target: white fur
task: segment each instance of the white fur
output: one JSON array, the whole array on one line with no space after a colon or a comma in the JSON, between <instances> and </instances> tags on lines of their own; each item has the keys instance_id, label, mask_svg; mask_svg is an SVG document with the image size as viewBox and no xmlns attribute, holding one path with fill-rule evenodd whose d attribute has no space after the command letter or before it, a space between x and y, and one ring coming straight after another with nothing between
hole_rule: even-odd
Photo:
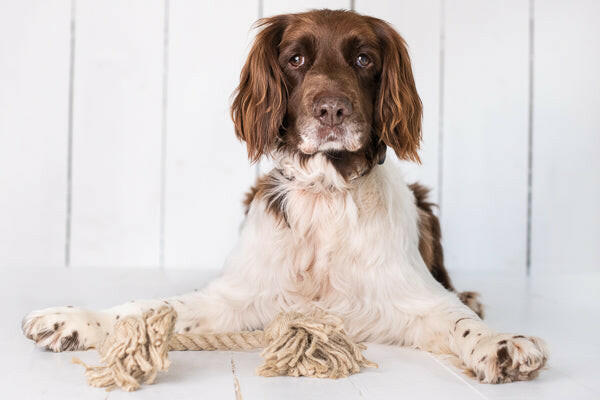
<instances>
[{"instance_id":1,"label":"white fur","mask_svg":"<svg viewBox=\"0 0 600 400\"><path fill-rule=\"evenodd\" d=\"M292 310L305 311L318 307L343 317L347 331L355 340L407 345L439 353L453 353L485 382L505 381L492 354L502 345L495 345L496 334L489 330L481 320L452 293L444 289L430 274L419 252L418 215L413 195L392 161L375 167L368 175L346 182L322 154L317 154L301 165L295 157L274 154L275 169L269 174L280 183L269 197L278 196L283 200L287 224L268 211L265 197L257 197L251 205L237 244L227 260L223 274L201 291L166 300L178 311L177 330L204 331L223 331L260 329L282 311ZM80 319L112 319L119 315L139 312L160 305L160 299L125 304L93 315L81 313ZM532 339L525 339L528 345L519 347L530 353L522 359L535 358L537 371L547 357L542 343ZM44 311L39 311L25 319L24 330L35 339L35 331L49 326L43 319ZM101 337L110 330L110 324L103 324L104 334L92 336ZM74 323L72 314L64 314L67 323ZM97 345L92 338L86 338L88 346ZM490 356L480 362L484 352Z\"/></svg>"}]
</instances>

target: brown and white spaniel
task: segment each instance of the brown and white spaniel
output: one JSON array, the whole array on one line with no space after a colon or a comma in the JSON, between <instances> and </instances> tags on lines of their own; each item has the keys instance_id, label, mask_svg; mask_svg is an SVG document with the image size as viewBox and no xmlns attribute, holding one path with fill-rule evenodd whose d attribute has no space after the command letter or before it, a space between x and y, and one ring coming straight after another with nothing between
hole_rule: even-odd
<instances>
[{"instance_id":1,"label":"brown and white spaniel","mask_svg":"<svg viewBox=\"0 0 600 400\"><path fill-rule=\"evenodd\" d=\"M397 32L385 21L348 11L319 10L304 13L275 16L259 20L260 31L246 61L231 109L236 135L246 143L250 160L271 157L275 168L259 179L246 198L246 217L237 243L227 259L223 274L202 290L164 300L142 300L99 311L61 307L32 312L23 320L24 333L40 345L55 351L82 349L98 346L119 316L142 312L167 300L179 314L176 330L210 332L260 329L281 311L323 309L344 317L346 331L356 340L410 346L436 353L453 354L482 382L499 383L534 378L546 362L547 352L540 338L493 332L481 319L482 309L473 292L456 293L444 268L439 223L427 198L427 190L418 185L407 185L394 161L384 162L388 146L400 159L419 161L422 105L416 90L406 45Z\"/></svg>"}]
</instances>

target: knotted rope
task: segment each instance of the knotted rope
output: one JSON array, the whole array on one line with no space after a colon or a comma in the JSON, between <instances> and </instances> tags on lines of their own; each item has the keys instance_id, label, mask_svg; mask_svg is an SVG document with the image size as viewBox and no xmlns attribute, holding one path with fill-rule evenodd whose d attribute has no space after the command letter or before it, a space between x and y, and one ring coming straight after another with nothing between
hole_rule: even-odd
<instances>
[{"instance_id":1,"label":"knotted rope","mask_svg":"<svg viewBox=\"0 0 600 400\"><path fill-rule=\"evenodd\" d=\"M159 309L146 312L141 316L130 316L120 319L115 326L113 334L109 335L99 349L103 366L89 366L75 357L72 362L84 365L89 385L111 389L119 387L127 391L137 390L141 383L153 383L159 371L167 370L170 364L168 350L247 350L265 347L261 354L265 361L257 370L258 374L266 377L283 375L292 376L302 376L337 379L359 372L361 367L378 367L361 354L366 346L352 342L344 331L342 318L319 311L306 315L294 312L280 314L263 330L210 334L173 334L177 314L171 307L164 306Z\"/></svg>"}]
</instances>

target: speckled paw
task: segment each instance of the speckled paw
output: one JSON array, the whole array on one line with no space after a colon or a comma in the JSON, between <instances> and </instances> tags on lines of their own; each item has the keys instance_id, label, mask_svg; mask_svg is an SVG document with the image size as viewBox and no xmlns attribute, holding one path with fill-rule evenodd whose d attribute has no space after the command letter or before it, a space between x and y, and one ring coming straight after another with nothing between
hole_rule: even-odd
<instances>
[{"instance_id":1,"label":"speckled paw","mask_svg":"<svg viewBox=\"0 0 600 400\"><path fill-rule=\"evenodd\" d=\"M22 321L22 329L25 336L33 341L39 346L55 352L78 350L82 350L94 347L101 341L108 330L101 325L104 323L97 313L72 307L55 307L30 312Z\"/></svg>"},{"instance_id":2,"label":"speckled paw","mask_svg":"<svg viewBox=\"0 0 600 400\"><path fill-rule=\"evenodd\" d=\"M534 379L546 363L548 355L545 343L539 338L520 335L506 334L498 334L481 340L476 346L473 354L474 360L472 371L479 380L484 383L504 383Z\"/></svg>"}]
</instances>

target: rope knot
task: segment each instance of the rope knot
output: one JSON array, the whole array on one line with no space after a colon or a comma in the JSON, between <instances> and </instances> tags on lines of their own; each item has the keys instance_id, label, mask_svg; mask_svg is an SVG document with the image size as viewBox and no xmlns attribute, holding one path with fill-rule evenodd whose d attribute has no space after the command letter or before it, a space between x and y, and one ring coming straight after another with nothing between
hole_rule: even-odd
<instances>
[{"instance_id":1,"label":"rope knot","mask_svg":"<svg viewBox=\"0 0 600 400\"><path fill-rule=\"evenodd\" d=\"M361 367L376 367L377 365L369 361L363 356L362 351L367 347L352 342L343 329L343 322L340 317L320 311L316 311L308 315L301 314L296 312L282 313L265 329L265 340L268 344L261 354L265 360L264 364L257 369L258 374L264 376L276 376L280 375L317 377L322 378L341 378L359 372Z\"/></svg>"},{"instance_id":2,"label":"rope knot","mask_svg":"<svg viewBox=\"0 0 600 400\"><path fill-rule=\"evenodd\" d=\"M109 390L119 387L127 391L133 391L138 389L141 381L149 384L153 383L159 371L168 369L170 363L167 356L169 339L172 334L177 313L170 307L164 306L156 311L152 310L146 312L141 316L128 316L118 321L115 325L113 334L108 336L100 347L99 351L103 365L99 366L89 366L79 359L74 357L73 362L84 366L89 385L97 387L103 387Z\"/></svg>"}]
</instances>

